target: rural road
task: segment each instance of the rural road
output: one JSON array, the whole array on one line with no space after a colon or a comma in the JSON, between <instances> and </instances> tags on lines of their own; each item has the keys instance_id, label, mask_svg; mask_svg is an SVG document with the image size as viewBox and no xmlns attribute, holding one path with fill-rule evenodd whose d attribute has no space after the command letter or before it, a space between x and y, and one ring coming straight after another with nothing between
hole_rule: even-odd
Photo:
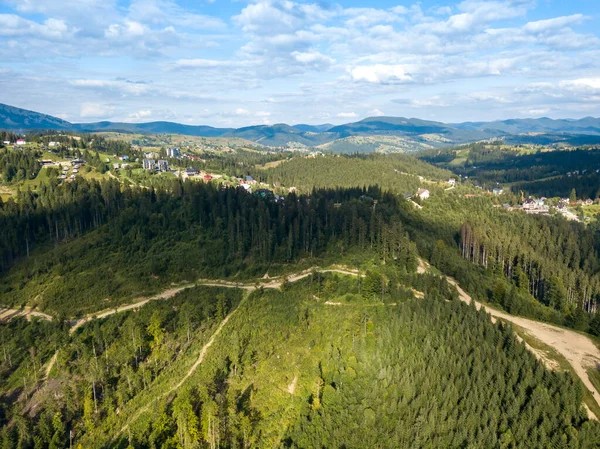
<instances>
[{"instance_id":1,"label":"rural road","mask_svg":"<svg viewBox=\"0 0 600 449\"><path fill-rule=\"evenodd\" d=\"M38 317L42 319L50 321L54 318L51 316L44 313L33 310L30 308L13 309L0 307L0 322L4 321L8 321L19 316L25 316L28 320L32 317Z\"/></svg>"},{"instance_id":2,"label":"rural road","mask_svg":"<svg viewBox=\"0 0 600 449\"><path fill-rule=\"evenodd\" d=\"M594 386L588 377L587 370L600 364L600 349L587 337L574 331L521 317L516 316L485 306L474 300L475 306L478 310L485 307L486 312L490 314L493 319L501 319L514 324L524 329L538 340L553 348L567 359L587 389L591 391L596 402L600 406L600 393ZM449 283L455 286L459 294L459 298L466 303L470 303L472 299L458 284L453 278L447 278Z\"/></svg>"},{"instance_id":3,"label":"rural road","mask_svg":"<svg viewBox=\"0 0 600 449\"><path fill-rule=\"evenodd\" d=\"M570 330L525 318L511 315L474 301L477 310L483 307L491 316L493 321L500 319L510 322L522 328L543 343L553 348L567 360L583 383L593 394L594 399L600 407L600 392L594 387L587 374L587 369L600 365L600 351L592 341L586 336ZM292 275L277 278L260 283L250 284L213 280L200 280L196 282L168 289L155 296L139 299L133 303L99 312L75 321L70 330L70 335L86 323L94 319L103 318L125 311L139 308L150 301L163 300L171 298L181 291L199 285L232 288L239 288L251 292L258 288L279 289L286 282L295 282L310 276L315 270L323 273L332 272L355 276L359 275L359 271L343 268L321 269L314 267ZM38 316L44 319L51 320L52 316L26 309L17 310L11 309L0 309L0 320L10 319L17 315ZM447 278L449 283L455 286L462 301L469 303L473 300L453 278ZM204 354L222 327L228 321L228 316L214 334L196 363L199 365L202 361ZM427 263L420 259L417 270L420 273L425 273L429 267ZM526 344L529 349L539 358L546 362L550 362L538 351ZM47 369L48 374L56 360L54 356ZM191 372L182 380L182 384L189 376ZM551 362L546 364L552 366Z\"/></svg>"}]
</instances>

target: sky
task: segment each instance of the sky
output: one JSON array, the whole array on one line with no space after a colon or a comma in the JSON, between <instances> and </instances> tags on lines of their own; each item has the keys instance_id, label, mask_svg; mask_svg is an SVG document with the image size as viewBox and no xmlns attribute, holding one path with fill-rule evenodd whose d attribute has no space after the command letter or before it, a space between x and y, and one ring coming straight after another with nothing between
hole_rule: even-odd
<instances>
[{"instance_id":1,"label":"sky","mask_svg":"<svg viewBox=\"0 0 600 449\"><path fill-rule=\"evenodd\" d=\"M116 121L143 122L162 120L225 127L280 123L341 124L372 116L402 116L449 122L476 121L534 117L575 118L600 115L600 5L597 0L467 0L463 1L317 0L0 0L0 102L57 116L72 122Z\"/></svg>"}]
</instances>

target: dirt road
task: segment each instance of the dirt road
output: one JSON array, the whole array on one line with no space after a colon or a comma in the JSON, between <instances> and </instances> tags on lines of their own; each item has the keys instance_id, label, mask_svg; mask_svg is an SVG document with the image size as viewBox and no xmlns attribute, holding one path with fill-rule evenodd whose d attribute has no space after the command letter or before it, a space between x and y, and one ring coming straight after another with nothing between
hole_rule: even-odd
<instances>
[{"instance_id":1,"label":"dirt road","mask_svg":"<svg viewBox=\"0 0 600 449\"><path fill-rule=\"evenodd\" d=\"M171 298L181 291L194 286L194 284L188 284L166 290L157 295L147 298L139 298L136 302L96 313L85 317L78 320L74 323L69 331L71 335L80 327L92 320L104 318L120 312L139 308L151 301L163 300Z\"/></svg>"},{"instance_id":2,"label":"dirt road","mask_svg":"<svg viewBox=\"0 0 600 449\"><path fill-rule=\"evenodd\" d=\"M30 308L13 309L0 307L0 322L4 321L8 321L19 316L25 316L29 321L32 317L36 317L49 321L53 320L52 316L46 314L38 311L33 310Z\"/></svg>"},{"instance_id":3,"label":"dirt road","mask_svg":"<svg viewBox=\"0 0 600 449\"><path fill-rule=\"evenodd\" d=\"M544 323L512 315L483 305L475 300L475 305L478 310L482 307L495 319L501 319L515 324L526 330L537 339L554 349L567 359L587 389L593 393L594 400L600 405L600 392L594 387L587 374L587 369L600 364L600 349L587 337L574 331ZM469 303L473 300L458 284L454 279L448 277L448 282L455 286L462 301Z\"/></svg>"},{"instance_id":4,"label":"dirt road","mask_svg":"<svg viewBox=\"0 0 600 449\"><path fill-rule=\"evenodd\" d=\"M156 397L145 406L137 411L126 425L122 427L117 436L121 435L129 427L133 421L137 420L142 414L150 410L150 407L160 399L170 395L181 387L185 382L196 370L202 363L208 350L213 344L216 338L233 315L238 310L241 303L240 305L226 316L211 336L206 344L202 347L197 360L188 371L184 377L174 386L164 393Z\"/></svg>"},{"instance_id":5,"label":"dirt road","mask_svg":"<svg viewBox=\"0 0 600 449\"><path fill-rule=\"evenodd\" d=\"M144 298L139 298L132 303L125 305L91 314L74 322L69 332L72 334L79 328L90 321L107 317L117 313L139 308L151 301L164 300L171 298L183 290L196 286L206 286L242 289L251 292L258 288L277 289L281 288L285 282L296 282L309 276L316 270L322 273L332 272L354 276L358 276L359 272L349 269L339 268L325 269L311 268L302 272L286 277L276 278L266 283L248 284L223 280L205 280L201 279L194 283L187 284L166 290L155 296ZM53 318L47 315L49 319Z\"/></svg>"}]
</instances>

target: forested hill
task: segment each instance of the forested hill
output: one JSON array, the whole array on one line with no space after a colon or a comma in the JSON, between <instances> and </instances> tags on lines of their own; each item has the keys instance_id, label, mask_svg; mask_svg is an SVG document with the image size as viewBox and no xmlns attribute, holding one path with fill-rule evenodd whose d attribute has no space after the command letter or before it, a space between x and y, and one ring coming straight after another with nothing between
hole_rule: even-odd
<instances>
[{"instance_id":1,"label":"forested hill","mask_svg":"<svg viewBox=\"0 0 600 449\"><path fill-rule=\"evenodd\" d=\"M458 292L443 274L453 276L476 300L516 314L600 335L599 234L593 226L505 211L496 198L464 185L448 188L449 172L407 155L293 157L267 168L252 167L249 172L272 183L281 196L264 189L252 193L223 184L155 175L157 182L138 187L114 177L102 182L80 178L62 183L53 177L36 189L21 189L14 198L0 204L0 306L45 312L51 320L17 318L0 324L0 447L41 448L80 448L141 448L360 447L569 447L586 449L600 447L600 424L587 418L583 402L599 417L599 404L563 364L551 371L519 342L509 325L491 322L488 314L458 300ZM401 195L424 186L431 189L431 197L417 204ZM599 386L600 371L589 366L589 381ZM435 268L417 271L421 258L429 261ZM28 173L26 160L10 160ZM529 342L531 337L516 329Z\"/></svg>"},{"instance_id":2,"label":"forested hill","mask_svg":"<svg viewBox=\"0 0 600 449\"><path fill-rule=\"evenodd\" d=\"M405 148L438 147L495 138L523 140L532 140L531 133L536 133L533 137L551 142L584 136L595 139L600 135L600 119L589 117L580 120L518 119L487 123L483 122L471 122L459 124L448 124L415 118L393 117L370 117L357 122L335 126L329 125L300 125L292 126L285 124L246 126L242 128L216 128L204 125L187 125L164 121L145 123L100 122L74 124L45 114L0 104L0 129L24 132L31 130L61 130L75 132L115 131L120 132L181 134L193 136L242 138L268 146L316 146L353 136L400 136L406 138L408 142ZM344 148L344 139L340 147Z\"/></svg>"},{"instance_id":3,"label":"forested hill","mask_svg":"<svg viewBox=\"0 0 600 449\"><path fill-rule=\"evenodd\" d=\"M376 184L385 189L390 189L398 193L407 193L414 194L422 184L420 177L428 180L445 182L454 175L451 171L435 167L409 155L390 155L319 156L315 158L297 158L281 163L275 167L264 170L257 169L252 172L258 179L262 179L271 184L275 183L308 191L314 188L330 188L334 186L344 187L367 186Z\"/></svg>"}]
</instances>

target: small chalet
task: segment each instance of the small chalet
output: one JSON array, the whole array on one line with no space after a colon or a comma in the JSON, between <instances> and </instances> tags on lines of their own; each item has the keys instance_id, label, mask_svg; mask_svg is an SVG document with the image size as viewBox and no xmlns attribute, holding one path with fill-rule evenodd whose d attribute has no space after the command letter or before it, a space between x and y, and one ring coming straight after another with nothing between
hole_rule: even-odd
<instances>
[{"instance_id":1,"label":"small chalet","mask_svg":"<svg viewBox=\"0 0 600 449\"><path fill-rule=\"evenodd\" d=\"M450 178L448 181L448 185L453 186L457 185L456 184L456 179L454 178Z\"/></svg>"},{"instance_id":2,"label":"small chalet","mask_svg":"<svg viewBox=\"0 0 600 449\"><path fill-rule=\"evenodd\" d=\"M199 172L196 168L190 167L185 170L185 174L188 176L194 176L199 174Z\"/></svg>"},{"instance_id":3,"label":"small chalet","mask_svg":"<svg viewBox=\"0 0 600 449\"><path fill-rule=\"evenodd\" d=\"M429 198L430 197L430 193L427 189L419 188L417 192L417 195L421 200L425 200Z\"/></svg>"}]
</instances>

